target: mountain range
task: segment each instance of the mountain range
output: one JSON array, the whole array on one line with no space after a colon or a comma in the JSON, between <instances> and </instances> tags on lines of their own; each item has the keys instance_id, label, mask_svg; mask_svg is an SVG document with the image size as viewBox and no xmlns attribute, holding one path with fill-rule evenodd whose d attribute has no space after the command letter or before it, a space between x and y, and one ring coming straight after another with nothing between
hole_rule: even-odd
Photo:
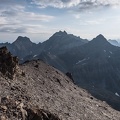
<instances>
[{"instance_id":1,"label":"mountain range","mask_svg":"<svg viewBox=\"0 0 120 120\"><path fill-rule=\"evenodd\" d=\"M15 55L19 57L21 63L30 60L35 60L40 59L44 61L46 63L53 66L58 69L64 73L70 72L72 76L75 84L79 86L88 90L91 94L97 98L107 102L109 104L114 108L118 110L120 110L120 63L120 48L109 43L106 38L102 35L101 34L97 36L97 37L90 41L81 38L68 33L65 31L59 31L54 34L46 41L42 43L36 44L30 41L30 39L26 37L18 37L16 41L11 44L9 43L1 43L0 46L7 46L7 47L13 55Z\"/></svg>"},{"instance_id":2,"label":"mountain range","mask_svg":"<svg viewBox=\"0 0 120 120\"><path fill-rule=\"evenodd\" d=\"M108 42L109 42L113 45L115 46L119 46L120 48L120 44L117 40L113 40L109 39Z\"/></svg>"}]
</instances>

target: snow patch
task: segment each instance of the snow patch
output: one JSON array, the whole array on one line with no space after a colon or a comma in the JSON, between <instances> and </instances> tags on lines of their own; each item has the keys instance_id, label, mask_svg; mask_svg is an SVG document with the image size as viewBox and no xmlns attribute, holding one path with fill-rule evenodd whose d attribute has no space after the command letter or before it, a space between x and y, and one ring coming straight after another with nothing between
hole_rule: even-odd
<instances>
[{"instance_id":1,"label":"snow patch","mask_svg":"<svg viewBox=\"0 0 120 120\"><path fill-rule=\"evenodd\" d=\"M85 61L89 59L89 57L87 58L82 59L84 60L80 60L75 64L78 64ZM82 66L84 64L83 62ZM85 62L85 64L86 64L86 63Z\"/></svg>"},{"instance_id":2,"label":"snow patch","mask_svg":"<svg viewBox=\"0 0 120 120\"><path fill-rule=\"evenodd\" d=\"M38 55L34 55L33 58L34 58Z\"/></svg>"},{"instance_id":3,"label":"snow patch","mask_svg":"<svg viewBox=\"0 0 120 120\"><path fill-rule=\"evenodd\" d=\"M78 64L86 60L86 58L82 60L80 60L75 64Z\"/></svg>"},{"instance_id":4,"label":"snow patch","mask_svg":"<svg viewBox=\"0 0 120 120\"><path fill-rule=\"evenodd\" d=\"M107 56L110 58L112 56Z\"/></svg>"},{"instance_id":5,"label":"snow patch","mask_svg":"<svg viewBox=\"0 0 120 120\"><path fill-rule=\"evenodd\" d=\"M106 50L103 51L106 52Z\"/></svg>"},{"instance_id":6,"label":"snow patch","mask_svg":"<svg viewBox=\"0 0 120 120\"><path fill-rule=\"evenodd\" d=\"M114 54L110 51L109 50L110 54Z\"/></svg>"},{"instance_id":7,"label":"snow patch","mask_svg":"<svg viewBox=\"0 0 120 120\"><path fill-rule=\"evenodd\" d=\"M115 95L119 97L120 97L120 96L116 91Z\"/></svg>"}]
</instances>

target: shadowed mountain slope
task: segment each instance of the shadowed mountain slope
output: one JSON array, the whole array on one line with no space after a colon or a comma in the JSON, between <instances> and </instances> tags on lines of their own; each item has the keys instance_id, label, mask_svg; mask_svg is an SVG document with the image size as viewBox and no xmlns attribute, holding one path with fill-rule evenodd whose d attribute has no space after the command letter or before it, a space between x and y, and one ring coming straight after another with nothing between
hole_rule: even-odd
<instances>
[{"instance_id":1,"label":"shadowed mountain slope","mask_svg":"<svg viewBox=\"0 0 120 120\"><path fill-rule=\"evenodd\" d=\"M48 40L42 43L43 49L44 51L49 52L53 54L57 54L64 53L72 48L77 47L75 46L80 46L88 42L88 40L80 38L80 37L75 36L71 34L68 34L65 30L64 32L60 31L58 32L57 32L51 36Z\"/></svg>"},{"instance_id":2,"label":"shadowed mountain slope","mask_svg":"<svg viewBox=\"0 0 120 120\"><path fill-rule=\"evenodd\" d=\"M10 52L14 55L19 57L19 59L23 59L24 57L28 55L33 54L36 49L35 49L37 46L35 43L31 42L29 38L20 36L11 44L9 43L0 43L0 47L5 46L7 47Z\"/></svg>"},{"instance_id":3,"label":"shadowed mountain slope","mask_svg":"<svg viewBox=\"0 0 120 120\"><path fill-rule=\"evenodd\" d=\"M64 53L72 48L77 47L75 46L80 46L88 42L88 40L80 38L80 37L75 36L71 34L68 34L65 30L64 32L60 31L54 34L47 40L42 43L34 44L36 43L31 42L29 38L27 37L25 37L19 36L12 44L8 43L0 43L0 47L5 46L6 46L13 55L17 55L19 57L20 61L21 62L25 61L27 59L36 59L33 57L39 55L43 52L55 54Z\"/></svg>"}]
</instances>

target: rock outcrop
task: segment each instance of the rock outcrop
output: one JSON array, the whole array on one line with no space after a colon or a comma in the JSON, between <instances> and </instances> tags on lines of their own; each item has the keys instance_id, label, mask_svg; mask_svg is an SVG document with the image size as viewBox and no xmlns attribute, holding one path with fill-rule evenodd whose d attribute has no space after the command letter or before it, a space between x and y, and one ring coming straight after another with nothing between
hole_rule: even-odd
<instances>
[{"instance_id":1,"label":"rock outcrop","mask_svg":"<svg viewBox=\"0 0 120 120\"><path fill-rule=\"evenodd\" d=\"M11 79L13 79L16 72L18 68L18 58L17 57L13 57L11 53L8 51L6 47L2 47L1 49L0 47L0 72L4 75Z\"/></svg>"},{"instance_id":2,"label":"rock outcrop","mask_svg":"<svg viewBox=\"0 0 120 120\"><path fill-rule=\"evenodd\" d=\"M7 96L8 97L5 97L1 98L0 109L0 120L61 120L56 116L58 115L53 114L48 111L42 110L44 109L35 108L31 108L27 105L23 105L25 104L20 101L15 101L15 99L12 99Z\"/></svg>"},{"instance_id":3,"label":"rock outcrop","mask_svg":"<svg viewBox=\"0 0 120 120\"><path fill-rule=\"evenodd\" d=\"M52 114L49 112L42 109L28 109L27 112L28 113L27 120L60 120L57 116L57 115Z\"/></svg>"}]
</instances>

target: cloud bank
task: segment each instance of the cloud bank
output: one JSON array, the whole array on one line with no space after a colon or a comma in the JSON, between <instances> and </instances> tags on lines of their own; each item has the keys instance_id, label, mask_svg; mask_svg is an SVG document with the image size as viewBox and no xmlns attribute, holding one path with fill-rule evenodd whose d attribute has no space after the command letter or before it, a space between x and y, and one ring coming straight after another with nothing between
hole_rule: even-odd
<instances>
[{"instance_id":1,"label":"cloud bank","mask_svg":"<svg viewBox=\"0 0 120 120\"><path fill-rule=\"evenodd\" d=\"M31 35L41 34L40 33L48 33L50 34L60 29L64 29L72 32L73 31L74 33L75 29L77 29L76 33L79 33L80 29L79 28L87 26L87 29L91 29L91 27L92 25L96 25L98 27L98 26L105 26L108 22L112 27L113 23L115 24L114 26L117 26L118 27L119 22L113 22L113 16L117 15L119 19L119 6L120 6L120 0L0 0L0 33L7 34L7 33L10 33L12 36L13 34L27 34L27 33ZM108 11L107 12L105 11L106 9L103 8L118 7L118 10L115 9L116 11L113 13L112 10L114 11L113 9L108 9ZM101 17L96 20L96 15L100 16ZM100 10L102 11L100 15L98 15ZM106 18L106 16L112 17L112 18ZM102 20L100 18L105 18L105 20ZM83 31L86 31L85 28L82 29ZM101 14L106 12L103 16ZM84 11L88 11L88 12L84 13ZM92 31L90 30L88 33L90 33ZM98 8L102 8L102 9L98 9ZM114 20L118 20L114 18ZM109 22L110 20L111 19L111 22ZM105 27L108 28L109 26ZM95 14L94 14L94 11L95 11ZM116 27L114 31L116 30ZM117 31L120 31L119 29ZM91 15L90 13L92 13ZM111 29L113 31L113 29ZM69 28L69 30L68 29ZM74 28L74 30L73 29ZM85 33L86 34L86 32Z\"/></svg>"},{"instance_id":2,"label":"cloud bank","mask_svg":"<svg viewBox=\"0 0 120 120\"><path fill-rule=\"evenodd\" d=\"M120 0L33 0L33 3L37 5L42 8L50 7L59 8L68 8L75 7L79 7L79 9L89 9L95 7L101 7L101 6L105 7L116 6L120 4Z\"/></svg>"},{"instance_id":3,"label":"cloud bank","mask_svg":"<svg viewBox=\"0 0 120 120\"><path fill-rule=\"evenodd\" d=\"M54 16L42 14L30 11L27 8L29 4L30 6L30 2L27 2L27 0L0 0L0 32L9 33L34 33L38 33L40 29L43 29L43 26L40 26L41 22L48 22L52 20L53 18L54 20ZM33 24L33 26L28 26L28 24ZM38 31L36 32L36 29L38 29ZM36 23L38 24L36 27Z\"/></svg>"}]
</instances>

